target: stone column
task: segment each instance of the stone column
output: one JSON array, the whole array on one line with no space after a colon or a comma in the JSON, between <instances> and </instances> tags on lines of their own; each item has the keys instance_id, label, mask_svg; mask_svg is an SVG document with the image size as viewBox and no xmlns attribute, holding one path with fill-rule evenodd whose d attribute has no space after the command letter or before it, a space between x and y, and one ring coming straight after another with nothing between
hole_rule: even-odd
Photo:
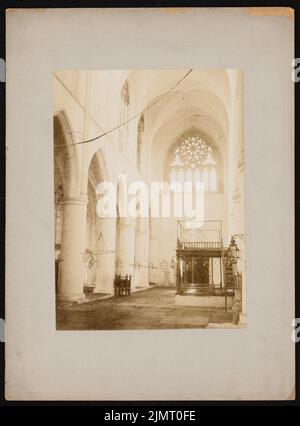
<instances>
[{"instance_id":1,"label":"stone column","mask_svg":"<svg viewBox=\"0 0 300 426\"><path fill-rule=\"evenodd\" d=\"M96 283L94 293L100 293L113 294L114 292L115 262L115 248L116 226L116 219L108 217L106 218L102 218L96 217L96 250L95 254L96 266Z\"/></svg>"},{"instance_id":2,"label":"stone column","mask_svg":"<svg viewBox=\"0 0 300 426\"><path fill-rule=\"evenodd\" d=\"M158 241L157 237L151 236L150 235L149 244L149 282L153 283L158 284L159 280L159 266L158 245Z\"/></svg>"},{"instance_id":3,"label":"stone column","mask_svg":"<svg viewBox=\"0 0 300 426\"><path fill-rule=\"evenodd\" d=\"M131 288L134 289L134 272L135 250L135 219L128 217L124 218L120 218L119 231L119 240L117 256L118 258L118 273L123 276L127 275L131 275Z\"/></svg>"},{"instance_id":4,"label":"stone column","mask_svg":"<svg viewBox=\"0 0 300 426\"><path fill-rule=\"evenodd\" d=\"M241 322L246 323L247 308L246 301L247 292L246 285L246 244L245 240L243 241L239 241L238 244L240 251L241 255L242 283L242 307ZM241 207L240 211L241 221L240 228L243 234L245 231L245 208L244 185L244 153L243 148L240 154L239 169L240 177L241 199Z\"/></svg>"},{"instance_id":5,"label":"stone column","mask_svg":"<svg viewBox=\"0 0 300 426\"><path fill-rule=\"evenodd\" d=\"M240 320L241 325L246 323L247 309L246 298L247 300L246 277L246 254L245 231L245 209L244 186L244 152L242 147L240 152L238 165L239 177L239 198L237 204L237 212L236 233L245 236L242 238L237 238L236 241L240 252L239 271L242 275L242 285L241 294L242 298Z\"/></svg>"},{"instance_id":6,"label":"stone column","mask_svg":"<svg viewBox=\"0 0 300 426\"><path fill-rule=\"evenodd\" d=\"M159 244L157 236L158 234L158 219L156 218L150 218L149 220L151 221L149 241L149 282L153 283L158 284L160 279L159 274Z\"/></svg>"},{"instance_id":7,"label":"stone column","mask_svg":"<svg viewBox=\"0 0 300 426\"><path fill-rule=\"evenodd\" d=\"M83 287L84 279L84 264L85 242L86 225L87 203L87 197L71 197L66 199L63 204L63 217L62 230L61 253L60 271L59 275L58 298L60 300L65 300L76 301L84 299Z\"/></svg>"},{"instance_id":8,"label":"stone column","mask_svg":"<svg viewBox=\"0 0 300 426\"><path fill-rule=\"evenodd\" d=\"M148 263L149 246L148 243L149 239L147 218L139 218L139 226L136 230L135 239L135 287L142 287L146 288L149 286Z\"/></svg>"}]
</instances>

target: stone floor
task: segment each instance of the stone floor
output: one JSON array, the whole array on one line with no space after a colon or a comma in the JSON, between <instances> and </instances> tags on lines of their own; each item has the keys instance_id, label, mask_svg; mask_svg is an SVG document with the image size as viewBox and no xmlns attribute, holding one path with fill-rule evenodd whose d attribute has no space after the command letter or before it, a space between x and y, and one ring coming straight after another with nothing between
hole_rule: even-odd
<instances>
[{"instance_id":1,"label":"stone floor","mask_svg":"<svg viewBox=\"0 0 300 426\"><path fill-rule=\"evenodd\" d=\"M215 326L228 328L233 327L232 322L232 311L226 313L224 309L175 306L175 289L168 287L155 287L146 290L131 294L131 296L126 296L101 300L94 300L80 305L60 306L57 307L56 317L58 330L117 330L160 329L197 328L213 327Z\"/></svg>"}]
</instances>

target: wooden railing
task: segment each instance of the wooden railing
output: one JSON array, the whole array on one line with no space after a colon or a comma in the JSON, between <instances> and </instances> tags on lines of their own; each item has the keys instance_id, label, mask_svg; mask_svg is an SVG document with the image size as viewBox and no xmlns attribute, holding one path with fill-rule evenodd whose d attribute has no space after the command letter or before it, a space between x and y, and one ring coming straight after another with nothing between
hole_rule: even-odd
<instances>
[{"instance_id":1,"label":"wooden railing","mask_svg":"<svg viewBox=\"0 0 300 426\"><path fill-rule=\"evenodd\" d=\"M182 242L178 241L178 248L181 249L221 249L221 243L219 242Z\"/></svg>"}]
</instances>

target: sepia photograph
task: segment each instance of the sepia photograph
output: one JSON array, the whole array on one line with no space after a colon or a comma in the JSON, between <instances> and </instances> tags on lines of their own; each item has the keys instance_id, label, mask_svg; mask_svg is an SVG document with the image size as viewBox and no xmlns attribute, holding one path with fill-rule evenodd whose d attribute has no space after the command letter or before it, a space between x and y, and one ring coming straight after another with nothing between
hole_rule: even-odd
<instances>
[{"instance_id":1,"label":"sepia photograph","mask_svg":"<svg viewBox=\"0 0 300 426\"><path fill-rule=\"evenodd\" d=\"M53 73L54 119L53 135L54 153L55 268L56 324L57 330L138 330L192 328L237 328L246 326L246 296L244 206L243 73L242 69L197 69L135 70L60 70Z\"/></svg>"},{"instance_id":2,"label":"sepia photograph","mask_svg":"<svg viewBox=\"0 0 300 426\"><path fill-rule=\"evenodd\" d=\"M118 418L118 411L106 408L111 401L219 401L290 401L295 399L295 345L299 328L295 311L294 241L294 87L299 75L299 65L294 56L294 11L289 8L221 8L213 7L163 8L47 8L43 10L19 8L6 11L6 183L5 384L5 398L9 401L102 401L108 418Z\"/></svg>"}]
</instances>

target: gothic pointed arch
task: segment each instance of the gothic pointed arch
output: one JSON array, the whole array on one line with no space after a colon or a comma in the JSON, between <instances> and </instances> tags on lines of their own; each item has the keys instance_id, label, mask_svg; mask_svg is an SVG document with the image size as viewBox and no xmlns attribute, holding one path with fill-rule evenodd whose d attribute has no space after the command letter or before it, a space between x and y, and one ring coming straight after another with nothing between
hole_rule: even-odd
<instances>
[{"instance_id":1,"label":"gothic pointed arch","mask_svg":"<svg viewBox=\"0 0 300 426\"><path fill-rule=\"evenodd\" d=\"M54 118L53 127L54 125L54 164L61 169L60 170L63 175L64 185L64 192L66 197L78 195L79 187L79 178L78 155L72 128L65 111L60 111Z\"/></svg>"}]
</instances>

